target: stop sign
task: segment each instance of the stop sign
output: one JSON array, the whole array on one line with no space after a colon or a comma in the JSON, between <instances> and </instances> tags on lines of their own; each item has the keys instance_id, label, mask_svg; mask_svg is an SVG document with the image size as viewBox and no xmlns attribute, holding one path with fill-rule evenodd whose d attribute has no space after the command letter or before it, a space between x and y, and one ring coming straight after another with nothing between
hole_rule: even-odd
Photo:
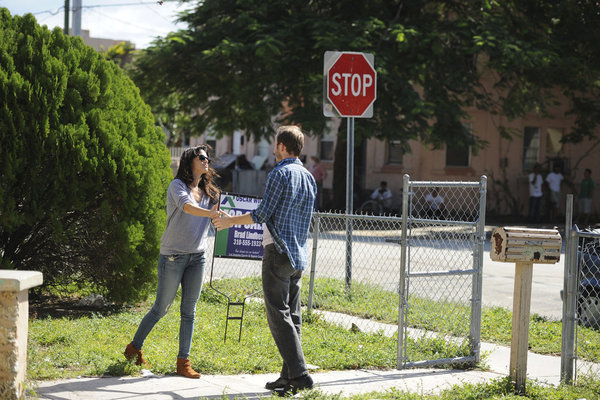
<instances>
[{"instance_id":1,"label":"stop sign","mask_svg":"<svg viewBox=\"0 0 600 400\"><path fill-rule=\"evenodd\" d=\"M376 98L376 72L373 67L372 55L366 55L362 53L350 52L341 52L337 58L333 60L327 72L327 97L340 116L353 117L368 117L372 116L372 105Z\"/></svg>"}]
</instances>

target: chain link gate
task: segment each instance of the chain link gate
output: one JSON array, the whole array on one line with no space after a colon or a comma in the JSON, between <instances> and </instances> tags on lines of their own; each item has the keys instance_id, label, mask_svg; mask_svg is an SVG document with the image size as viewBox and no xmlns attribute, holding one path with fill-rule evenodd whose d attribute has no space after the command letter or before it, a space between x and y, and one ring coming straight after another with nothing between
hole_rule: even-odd
<instances>
[{"instance_id":1,"label":"chain link gate","mask_svg":"<svg viewBox=\"0 0 600 400\"><path fill-rule=\"evenodd\" d=\"M448 364L475 364L479 362L480 346L483 247L485 239L485 214L487 177L483 176L479 182L411 182L409 176L405 174L403 193L403 218L402 234L401 283L400 325L398 345L398 368L421 367ZM440 346L440 341L446 342L445 352L439 354L439 359L419 360L423 347Z\"/></svg>"}]
</instances>

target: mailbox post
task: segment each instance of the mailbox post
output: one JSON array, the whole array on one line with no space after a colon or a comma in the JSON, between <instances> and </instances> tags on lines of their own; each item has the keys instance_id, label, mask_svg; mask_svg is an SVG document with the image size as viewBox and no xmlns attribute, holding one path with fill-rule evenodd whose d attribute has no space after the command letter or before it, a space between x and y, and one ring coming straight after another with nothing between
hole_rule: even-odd
<instances>
[{"instance_id":1,"label":"mailbox post","mask_svg":"<svg viewBox=\"0 0 600 400\"><path fill-rule=\"evenodd\" d=\"M498 227L492 232L490 254L490 258L494 261L515 263L515 276L513 302L513 313L511 338L510 377L514 381L517 393L524 393L526 380L529 324L533 263L553 264L558 262L560 258L562 239L557 229L536 229L512 227Z\"/></svg>"}]
</instances>

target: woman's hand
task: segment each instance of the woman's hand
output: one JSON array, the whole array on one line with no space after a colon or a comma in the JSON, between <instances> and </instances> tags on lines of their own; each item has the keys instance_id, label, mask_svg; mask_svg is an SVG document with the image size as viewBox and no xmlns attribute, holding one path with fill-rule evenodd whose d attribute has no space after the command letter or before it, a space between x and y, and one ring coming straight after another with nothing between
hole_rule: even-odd
<instances>
[{"instance_id":1,"label":"woman's hand","mask_svg":"<svg viewBox=\"0 0 600 400\"><path fill-rule=\"evenodd\" d=\"M212 221L214 225L218 232L219 231L225 229L226 229L232 226L230 223L231 216L230 216L225 212L221 210L218 210L218 212L216 216L212 218Z\"/></svg>"},{"instance_id":2,"label":"woman's hand","mask_svg":"<svg viewBox=\"0 0 600 400\"><path fill-rule=\"evenodd\" d=\"M214 219L219 217L219 215L218 204L216 204L210 209L209 214L210 212L209 218Z\"/></svg>"}]
</instances>

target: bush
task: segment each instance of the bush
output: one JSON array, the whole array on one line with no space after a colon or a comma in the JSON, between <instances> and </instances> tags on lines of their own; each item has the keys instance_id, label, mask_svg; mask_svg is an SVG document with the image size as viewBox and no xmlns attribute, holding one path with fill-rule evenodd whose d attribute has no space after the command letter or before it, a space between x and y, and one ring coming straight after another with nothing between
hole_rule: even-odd
<instances>
[{"instance_id":1,"label":"bush","mask_svg":"<svg viewBox=\"0 0 600 400\"><path fill-rule=\"evenodd\" d=\"M100 53L85 45L80 38L65 36L59 28L52 30L39 26L32 14L12 17L6 9L0 8L0 168L0 268L43 271L45 287L87 287L120 303L145 297L153 283L160 238L165 223L164 200L171 175L169 154L161 130L155 126L150 109L142 100L136 87L117 65L104 59Z\"/></svg>"}]
</instances>

